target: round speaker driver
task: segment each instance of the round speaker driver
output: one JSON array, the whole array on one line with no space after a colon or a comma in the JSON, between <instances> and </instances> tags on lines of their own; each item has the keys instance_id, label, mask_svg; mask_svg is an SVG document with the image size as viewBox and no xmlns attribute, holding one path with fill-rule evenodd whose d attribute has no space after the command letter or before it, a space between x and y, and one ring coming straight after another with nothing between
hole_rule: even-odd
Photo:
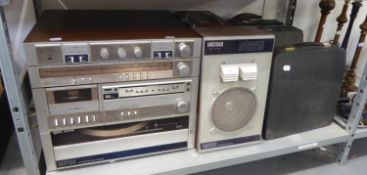
<instances>
[{"instance_id":1,"label":"round speaker driver","mask_svg":"<svg viewBox=\"0 0 367 175\"><path fill-rule=\"evenodd\" d=\"M234 132L239 130L245 127L252 119L255 112L256 112L257 102L256 98L252 91L244 88L234 88L227 90L220 94L220 96L216 99L212 108L212 121L216 128L222 131L227 132Z\"/></svg>"}]
</instances>

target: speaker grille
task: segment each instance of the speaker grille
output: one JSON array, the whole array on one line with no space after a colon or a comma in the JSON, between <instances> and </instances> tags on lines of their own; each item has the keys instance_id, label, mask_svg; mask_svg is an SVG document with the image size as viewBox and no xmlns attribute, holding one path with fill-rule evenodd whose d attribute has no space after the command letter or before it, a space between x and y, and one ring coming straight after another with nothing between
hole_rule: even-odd
<instances>
[{"instance_id":1,"label":"speaker grille","mask_svg":"<svg viewBox=\"0 0 367 175\"><path fill-rule=\"evenodd\" d=\"M212 121L216 128L222 131L229 132L233 132L241 129L247 125L251 121L256 110L256 98L254 94L249 90L242 88L232 88L220 94L220 95L216 100L212 108Z\"/></svg>"}]
</instances>

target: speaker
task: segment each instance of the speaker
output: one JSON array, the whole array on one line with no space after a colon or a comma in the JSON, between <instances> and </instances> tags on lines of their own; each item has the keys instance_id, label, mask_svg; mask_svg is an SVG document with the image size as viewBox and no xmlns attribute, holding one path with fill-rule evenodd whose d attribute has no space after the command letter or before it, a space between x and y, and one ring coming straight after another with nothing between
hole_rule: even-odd
<instances>
[{"instance_id":1,"label":"speaker","mask_svg":"<svg viewBox=\"0 0 367 175\"><path fill-rule=\"evenodd\" d=\"M195 28L195 30L203 36L203 53L201 71L201 75L199 116L197 138L197 147L199 152L203 152L250 144L258 143L262 140L261 135L263 124L268 84L270 76L271 61L273 52L274 36L271 34L255 28L246 28L231 26L228 27Z\"/></svg>"},{"instance_id":2,"label":"speaker","mask_svg":"<svg viewBox=\"0 0 367 175\"><path fill-rule=\"evenodd\" d=\"M334 45L327 44L305 43L291 47L279 49L275 52L272 67L271 79L269 85L268 99L267 104L266 115L263 134L265 139L274 139L311 130L327 126L332 122L336 109L342 82L346 58L345 50Z\"/></svg>"}]
</instances>

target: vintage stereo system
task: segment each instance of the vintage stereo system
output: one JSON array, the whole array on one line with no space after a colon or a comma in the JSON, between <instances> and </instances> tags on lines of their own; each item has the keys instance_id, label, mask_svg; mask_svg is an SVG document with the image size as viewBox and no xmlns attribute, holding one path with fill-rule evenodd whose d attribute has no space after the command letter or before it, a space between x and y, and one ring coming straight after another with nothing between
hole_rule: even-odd
<instances>
[{"instance_id":1,"label":"vintage stereo system","mask_svg":"<svg viewBox=\"0 0 367 175\"><path fill-rule=\"evenodd\" d=\"M198 90L198 81L202 41L199 35L178 20L171 13L163 11L76 11L45 11L25 41L25 45L29 63L29 72L46 163L49 171L86 165L185 149L194 147Z\"/></svg>"},{"instance_id":2,"label":"vintage stereo system","mask_svg":"<svg viewBox=\"0 0 367 175\"><path fill-rule=\"evenodd\" d=\"M197 145L198 152L202 152L248 144L260 142L262 130L270 73L274 43L274 35L268 33L253 27L221 26L212 26L205 27L193 27L197 32L203 36L203 46L200 87L199 118L198 122ZM184 16L185 18L180 20L185 21L192 26L202 26L197 23L201 20L187 21L190 19L195 19L201 17L200 13L184 12L179 12L175 14L180 17Z\"/></svg>"}]
</instances>

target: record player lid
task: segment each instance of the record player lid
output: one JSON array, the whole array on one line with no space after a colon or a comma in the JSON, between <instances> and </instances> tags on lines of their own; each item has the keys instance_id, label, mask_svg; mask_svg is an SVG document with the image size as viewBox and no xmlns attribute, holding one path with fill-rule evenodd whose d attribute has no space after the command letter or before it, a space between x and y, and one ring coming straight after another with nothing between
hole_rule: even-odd
<instances>
[{"instance_id":1,"label":"record player lid","mask_svg":"<svg viewBox=\"0 0 367 175\"><path fill-rule=\"evenodd\" d=\"M132 10L128 11L124 10L45 10L32 30L25 40L26 43L35 42L49 42L51 38L60 38L64 41L85 41L108 40L141 39L163 39L167 37L186 38L195 38L200 36L197 33L193 31L183 23L176 18L173 14L168 11L160 11Z\"/></svg>"}]
</instances>

